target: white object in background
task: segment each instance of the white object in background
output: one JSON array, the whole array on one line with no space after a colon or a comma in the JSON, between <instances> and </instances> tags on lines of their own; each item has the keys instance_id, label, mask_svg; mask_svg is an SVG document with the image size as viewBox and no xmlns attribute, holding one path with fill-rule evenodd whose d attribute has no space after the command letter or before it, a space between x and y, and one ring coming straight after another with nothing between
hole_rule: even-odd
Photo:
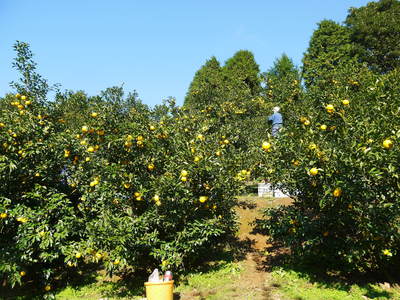
<instances>
[{"instance_id":1,"label":"white object in background","mask_svg":"<svg viewBox=\"0 0 400 300\"><path fill-rule=\"evenodd\" d=\"M149 276L148 281L149 282L160 282L163 280L160 280L159 273L158 269L156 269L158 268L154 269L153 273Z\"/></svg>"},{"instance_id":2,"label":"white object in background","mask_svg":"<svg viewBox=\"0 0 400 300\"><path fill-rule=\"evenodd\" d=\"M288 195L284 194L281 190L277 189L275 190L273 190L273 197L280 198L284 198L289 197Z\"/></svg>"},{"instance_id":3,"label":"white object in background","mask_svg":"<svg viewBox=\"0 0 400 300\"><path fill-rule=\"evenodd\" d=\"M270 183L258 183L258 197L268 196L272 196L273 192L272 188Z\"/></svg>"}]
</instances>

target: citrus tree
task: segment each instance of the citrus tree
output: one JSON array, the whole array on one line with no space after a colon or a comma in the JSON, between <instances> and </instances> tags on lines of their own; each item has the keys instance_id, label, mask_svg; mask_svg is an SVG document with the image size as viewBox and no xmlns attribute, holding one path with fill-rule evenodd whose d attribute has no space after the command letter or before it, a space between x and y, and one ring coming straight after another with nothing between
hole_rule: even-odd
<instances>
[{"instance_id":1,"label":"citrus tree","mask_svg":"<svg viewBox=\"0 0 400 300\"><path fill-rule=\"evenodd\" d=\"M298 121L285 127L277 139L266 141L271 145L264 149L259 146L255 151L263 164L270 165L273 160L273 166L265 169L265 176L295 200L292 206L266 210L264 219L258 221L258 228L270 236L273 241L289 246L296 258L301 257L322 262L330 268L352 271L368 271L387 268L399 258L397 251L400 242L399 229L399 156L398 140L400 136L399 109L399 69L385 75L374 75L369 69L355 65L345 65L336 69L331 84L312 88L307 91L301 104L292 107L292 112Z\"/></svg>"}]
</instances>

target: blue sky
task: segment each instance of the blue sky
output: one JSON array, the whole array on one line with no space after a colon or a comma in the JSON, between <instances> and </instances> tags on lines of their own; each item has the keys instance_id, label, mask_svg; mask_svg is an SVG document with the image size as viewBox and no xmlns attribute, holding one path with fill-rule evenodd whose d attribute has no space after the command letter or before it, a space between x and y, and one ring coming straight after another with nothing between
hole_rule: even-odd
<instances>
[{"instance_id":1,"label":"blue sky","mask_svg":"<svg viewBox=\"0 0 400 300\"><path fill-rule=\"evenodd\" d=\"M39 73L53 83L60 83L63 89L84 90L91 96L108 87L123 84L125 91L137 91L143 102L152 106L159 103L168 96L176 97L178 105L182 104L189 85L195 73L211 56L215 56L222 64L237 51L243 49L252 51L262 71L269 69L276 58L285 52L299 66L313 31L321 20L326 19L343 22L350 7L365 6L369 1L359 0L338 1L334 0L283 0L279 1L255 0L243 1L229 0L177 1L95 0L0 0L0 96L12 91L9 86L9 82L16 79L18 75L11 66L15 54L12 47L16 40L28 42L35 56Z\"/></svg>"}]
</instances>

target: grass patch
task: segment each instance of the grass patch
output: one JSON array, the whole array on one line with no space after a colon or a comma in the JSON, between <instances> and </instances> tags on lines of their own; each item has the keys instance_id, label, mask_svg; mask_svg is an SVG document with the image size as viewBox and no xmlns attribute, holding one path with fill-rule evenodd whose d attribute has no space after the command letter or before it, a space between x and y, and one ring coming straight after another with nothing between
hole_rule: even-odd
<instances>
[{"instance_id":1,"label":"grass patch","mask_svg":"<svg viewBox=\"0 0 400 300\"><path fill-rule=\"evenodd\" d=\"M288 269L280 268L274 268L271 274L271 281L267 283L273 290L273 294L280 295L283 299L298 300L318 300L322 299L337 300L381 299L400 299L400 290L398 286L392 287L388 283L382 284L377 283L355 284L349 284L345 282L335 281L315 280L305 272L300 272Z\"/></svg>"}]
</instances>

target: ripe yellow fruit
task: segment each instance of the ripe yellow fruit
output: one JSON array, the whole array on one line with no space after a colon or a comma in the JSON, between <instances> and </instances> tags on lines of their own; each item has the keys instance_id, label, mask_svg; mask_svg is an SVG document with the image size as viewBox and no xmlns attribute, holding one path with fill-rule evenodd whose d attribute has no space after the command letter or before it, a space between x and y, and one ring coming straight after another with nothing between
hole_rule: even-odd
<instances>
[{"instance_id":1,"label":"ripe yellow fruit","mask_svg":"<svg viewBox=\"0 0 400 300\"><path fill-rule=\"evenodd\" d=\"M25 107L24 106L20 104L16 107L19 107L17 108L21 110Z\"/></svg>"},{"instance_id":2,"label":"ripe yellow fruit","mask_svg":"<svg viewBox=\"0 0 400 300\"><path fill-rule=\"evenodd\" d=\"M21 96L18 92L15 96L16 98L20 98Z\"/></svg>"},{"instance_id":3,"label":"ripe yellow fruit","mask_svg":"<svg viewBox=\"0 0 400 300\"><path fill-rule=\"evenodd\" d=\"M64 157L66 157L66 158L70 156L70 151L68 150L64 150Z\"/></svg>"},{"instance_id":4,"label":"ripe yellow fruit","mask_svg":"<svg viewBox=\"0 0 400 300\"><path fill-rule=\"evenodd\" d=\"M318 174L319 170L316 168L311 168L309 171L310 175L314 176Z\"/></svg>"},{"instance_id":5,"label":"ripe yellow fruit","mask_svg":"<svg viewBox=\"0 0 400 300\"><path fill-rule=\"evenodd\" d=\"M124 146L129 148L132 147L133 144L131 143L133 142L127 141L124 143Z\"/></svg>"},{"instance_id":6,"label":"ripe yellow fruit","mask_svg":"<svg viewBox=\"0 0 400 300\"><path fill-rule=\"evenodd\" d=\"M227 145L228 144L231 142L227 139L226 139L222 142Z\"/></svg>"},{"instance_id":7,"label":"ripe yellow fruit","mask_svg":"<svg viewBox=\"0 0 400 300\"><path fill-rule=\"evenodd\" d=\"M0 128L6 127L5 126L5 124L1 122L0 123Z\"/></svg>"},{"instance_id":8,"label":"ripe yellow fruit","mask_svg":"<svg viewBox=\"0 0 400 300\"><path fill-rule=\"evenodd\" d=\"M332 104L328 104L325 108L328 113L333 113L334 111L334 106Z\"/></svg>"},{"instance_id":9,"label":"ripe yellow fruit","mask_svg":"<svg viewBox=\"0 0 400 300\"><path fill-rule=\"evenodd\" d=\"M314 143L312 143L307 147L311 150L315 150L317 147L318 146Z\"/></svg>"},{"instance_id":10,"label":"ripe yellow fruit","mask_svg":"<svg viewBox=\"0 0 400 300\"><path fill-rule=\"evenodd\" d=\"M154 164L150 163L152 164L149 164L147 167L149 171L150 169L150 171L154 170L155 167Z\"/></svg>"},{"instance_id":11,"label":"ripe yellow fruit","mask_svg":"<svg viewBox=\"0 0 400 300\"><path fill-rule=\"evenodd\" d=\"M302 123L307 126L310 125L310 121L307 119Z\"/></svg>"},{"instance_id":12,"label":"ripe yellow fruit","mask_svg":"<svg viewBox=\"0 0 400 300\"><path fill-rule=\"evenodd\" d=\"M68 267L73 267L73 263L70 261L68 261L67 264Z\"/></svg>"},{"instance_id":13,"label":"ripe yellow fruit","mask_svg":"<svg viewBox=\"0 0 400 300\"><path fill-rule=\"evenodd\" d=\"M128 189L132 186L131 185L130 183L124 183L124 188Z\"/></svg>"},{"instance_id":14,"label":"ripe yellow fruit","mask_svg":"<svg viewBox=\"0 0 400 300\"><path fill-rule=\"evenodd\" d=\"M186 170L182 170L181 172L181 176L183 177L187 177L188 173Z\"/></svg>"},{"instance_id":15,"label":"ripe yellow fruit","mask_svg":"<svg viewBox=\"0 0 400 300\"><path fill-rule=\"evenodd\" d=\"M97 259L101 259L102 258L102 254L98 252L95 254L95 256Z\"/></svg>"},{"instance_id":16,"label":"ripe yellow fruit","mask_svg":"<svg viewBox=\"0 0 400 300\"><path fill-rule=\"evenodd\" d=\"M89 130L88 126L85 125L81 127L83 128L81 129L83 133L85 133L89 131Z\"/></svg>"},{"instance_id":17,"label":"ripe yellow fruit","mask_svg":"<svg viewBox=\"0 0 400 300\"><path fill-rule=\"evenodd\" d=\"M93 187L99 184L99 183L98 179L96 179L90 182L90 186Z\"/></svg>"},{"instance_id":18,"label":"ripe yellow fruit","mask_svg":"<svg viewBox=\"0 0 400 300\"><path fill-rule=\"evenodd\" d=\"M320 129L324 131L327 130L327 125L323 124L320 126Z\"/></svg>"},{"instance_id":19,"label":"ripe yellow fruit","mask_svg":"<svg viewBox=\"0 0 400 300\"><path fill-rule=\"evenodd\" d=\"M348 106L350 102L348 99L344 99L343 101L342 99L342 104L346 106Z\"/></svg>"},{"instance_id":20,"label":"ripe yellow fruit","mask_svg":"<svg viewBox=\"0 0 400 300\"><path fill-rule=\"evenodd\" d=\"M46 290L44 291L50 291L51 290L51 286L50 285L46 285L44 289Z\"/></svg>"},{"instance_id":21,"label":"ripe yellow fruit","mask_svg":"<svg viewBox=\"0 0 400 300\"><path fill-rule=\"evenodd\" d=\"M7 213L4 212L0 214L0 219L4 219L7 218L8 214L7 216Z\"/></svg>"},{"instance_id":22,"label":"ripe yellow fruit","mask_svg":"<svg viewBox=\"0 0 400 300\"><path fill-rule=\"evenodd\" d=\"M79 143L82 145L86 145L87 143L87 141L85 140L83 140Z\"/></svg>"},{"instance_id":23,"label":"ripe yellow fruit","mask_svg":"<svg viewBox=\"0 0 400 300\"><path fill-rule=\"evenodd\" d=\"M300 162L298 160L294 160L296 161L293 161L293 165L295 166L299 166Z\"/></svg>"},{"instance_id":24,"label":"ripe yellow fruit","mask_svg":"<svg viewBox=\"0 0 400 300\"><path fill-rule=\"evenodd\" d=\"M98 135L103 136L105 133L105 131L103 130L98 130L97 133Z\"/></svg>"},{"instance_id":25,"label":"ripe yellow fruit","mask_svg":"<svg viewBox=\"0 0 400 300\"><path fill-rule=\"evenodd\" d=\"M204 136L202 134L198 134L197 137L197 139L202 140L204 140Z\"/></svg>"},{"instance_id":26,"label":"ripe yellow fruit","mask_svg":"<svg viewBox=\"0 0 400 300\"><path fill-rule=\"evenodd\" d=\"M268 142L264 141L262 144L262 149L267 150L271 148L271 144Z\"/></svg>"},{"instance_id":27,"label":"ripe yellow fruit","mask_svg":"<svg viewBox=\"0 0 400 300\"><path fill-rule=\"evenodd\" d=\"M198 156L197 156L194 158L194 162L198 162L202 159Z\"/></svg>"},{"instance_id":28,"label":"ripe yellow fruit","mask_svg":"<svg viewBox=\"0 0 400 300\"><path fill-rule=\"evenodd\" d=\"M143 147L143 141L139 140L136 142L136 143L138 147Z\"/></svg>"},{"instance_id":29,"label":"ripe yellow fruit","mask_svg":"<svg viewBox=\"0 0 400 300\"><path fill-rule=\"evenodd\" d=\"M20 274L21 278L22 277L26 275L26 272L25 271L21 271Z\"/></svg>"},{"instance_id":30,"label":"ripe yellow fruit","mask_svg":"<svg viewBox=\"0 0 400 300\"><path fill-rule=\"evenodd\" d=\"M199 198L199 202L202 203L206 202L208 200L208 196L200 196Z\"/></svg>"},{"instance_id":31,"label":"ripe yellow fruit","mask_svg":"<svg viewBox=\"0 0 400 300\"><path fill-rule=\"evenodd\" d=\"M40 231L39 234L40 237L44 237L45 236L45 232L44 231Z\"/></svg>"},{"instance_id":32,"label":"ripe yellow fruit","mask_svg":"<svg viewBox=\"0 0 400 300\"><path fill-rule=\"evenodd\" d=\"M96 118L98 115L98 113L96 112L92 112L91 115L91 117Z\"/></svg>"},{"instance_id":33,"label":"ripe yellow fruit","mask_svg":"<svg viewBox=\"0 0 400 300\"><path fill-rule=\"evenodd\" d=\"M28 220L28 218L24 217L18 217L16 220L21 223L26 223Z\"/></svg>"},{"instance_id":34,"label":"ripe yellow fruit","mask_svg":"<svg viewBox=\"0 0 400 300\"><path fill-rule=\"evenodd\" d=\"M141 193L139 192L135 192L134 195L136 197L140 197L141 195Z\"/></svg>"},{"instance_id":35,"label":"ripe yellow fruit","mask_svg":"<svg viewBox=\"0 0 400 300\"><path fill-rule=\"evenodd\" d=\"M335 188L335 190L333 192L333 196L336 197L340 197L342 194L342 189L340 188Z\"/></svg>"},{"instance_id":36,"label":"ripe yellow fruit","mask_svg":"<svg viewBox=\"0 0 400 300\"><path fill-rule=\"evenodd\" d=\"M143 136L139 136L135 139L138 141L143 141L144 140Z\"/></svg>"},{"instance_id":37,"label":"ripe yellow fruit","mask_svg":"<svg viewBox=\"0 0 400 300\"><path fill-rule=\"evenodd\" d=\"M186 182L187 181L187 177L186 176L182 176L181 179L182 182Z\"/></svg>"},{"instance_id":38,"label":"ripe yellow fruit","mask_svg":"<svg viewBox=\"0 0 400 300\"><path fill-rule=\"evenodd\" d=\"M143 199L141 198L143 197L140 196L136 197L137 202L138 201L141 201Z\"/></svg>"},{"instance_id":39,"label":"ripe yellow fruit","mask_svg":"<svg viewBox=\"0 0 400 300\"><path fill-rule=\"evenodd\" d=\"M39 172L35 173L34 177L35 176L36 177L40 177L40 173Z\"/></svg>"},{"instance_id":40,"label":"ripe yellow fruit","mask_svg":"<svg viewBox=\"0 0 400 300\"><path fill-rule=\"evenodd\" d=\"M216 156L221 156L222 152L221 154L221 151L217 150L219 151L216 151L215 155L216 153Z\"/></svg>"},{"instance_id":41,"label":"ripe yellow fruit","mask_svg":"<svg viewBox=\"0 0 400 300\"><path fill-rule=\"evenodd\" d=\"M20 100L26 100L28 98L24 95L23 94L20 98L22 99Z\"/></svg>"},{"instance_id":42,"label":"ripe yellow fruit","mask_svg":"<svg viewBox=\"0 0 400 300\"><path fill-rule=\"evenodd\" d=\"M389 139L385 139L387 140L384 140L382 144L385 149L391 149L393 146L393 141Z\"/></svg>"},{"instance_id":43,"label":"ripe yellow fruit","mask_svg":"<svg viewBox=\"0 0 400 300\"><path fill-rule=\"evenodd\" d=\"M88 147L87 151L91 153L92 153L96 150L95 149L93 146L89 146L91 147Z\"/></svg>"},{"instance_id":44,"label":"ripe yellow fruit","mask_svg":"<svg viewBox=\"0 0 400 300\"><path fill-rule=\"evenodd\" d=\"M151 131L152 131L156 130L155 126L151 125L149 127L150 132Z\"/></svg>"},{"instance_id":45,"label":"ripe yellow fruit","mask_svg":"<svg viewBox=\"0 0 400 300\"><path fill-rule=\"evenodd\" d=\"M90 157L86 157L85 160L87 162L88 162L92 159Z\"/></svg>"},{"instance_id":46,"label":"ripe yellow fruit","mask_svg":"<svg viewBox=\"0 0 400 300\"><path fill-rule=\"evenodd\" d=\"M155 195L153 198L153 200L157 202L158 201L160 201L160 199L159 195Z\"/></svg>"},{"instance_id":47,"label":"ripe yellow fruit","mask_svg":"<svg viewBox=\"0 0 400 300\"><path fill-rule=\"evenodd\" d=\"M119 259L115 259L113 263L114 265L118 265L120 262L120 260Z\"/></svg>"},{"instance_id":48,"label":"ripe yellow fruit","mask_svg":"<svg viewBox=\"0 0 400 300\"><path fill-rule=\"evenodd\" d=\"M31 101L29 100L27 101L25 101L25 105L30 105L31 103Z\"/></svg>"}]
</instances>

